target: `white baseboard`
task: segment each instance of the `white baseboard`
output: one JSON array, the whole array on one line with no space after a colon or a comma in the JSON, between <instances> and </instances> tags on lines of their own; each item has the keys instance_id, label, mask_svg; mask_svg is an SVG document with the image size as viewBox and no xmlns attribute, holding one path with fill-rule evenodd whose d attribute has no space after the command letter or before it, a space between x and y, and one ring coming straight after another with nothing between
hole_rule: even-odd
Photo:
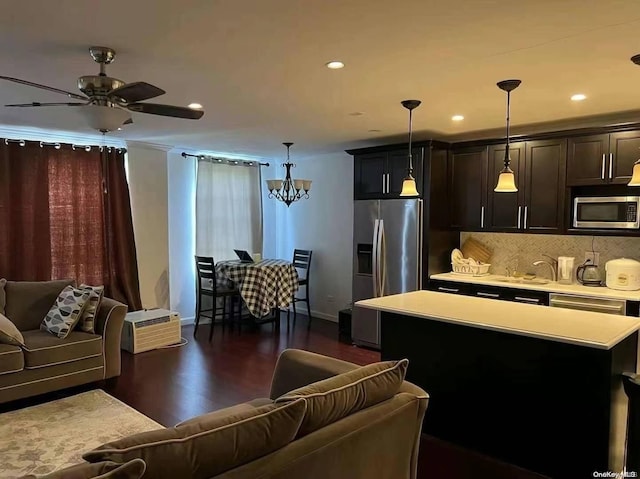
<instances>
[{"instance_id":1,"label":"white baseboard","mask_svg":"<svg viewBox=\"0 0 640 479\"><path fill-rule=\"evenodd\" d=\"M183 326L190 325L194 324L195 317L182 317L181 320L181 325Z\"/></svg>"}]
</instances>

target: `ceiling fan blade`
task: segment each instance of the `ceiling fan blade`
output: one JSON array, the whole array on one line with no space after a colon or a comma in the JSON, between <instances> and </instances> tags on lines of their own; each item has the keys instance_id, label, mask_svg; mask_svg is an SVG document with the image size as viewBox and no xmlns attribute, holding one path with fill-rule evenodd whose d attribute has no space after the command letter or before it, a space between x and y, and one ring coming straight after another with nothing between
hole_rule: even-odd
<instances>
[{"instance_id":1,"label":"ceiling fan blade","mask_svg":"<svg viewBox=\"0 0 640 479\"><path fill-rule=\"evenodd\" d=\"M169 105L149 103L135 103L127 105L127 108L131 111L179 118L196 120L201 118L204 114L204 110L197 110L185 107Z\"/></svg>"},{"instance_id":2,"label":"ceiling fan blade","mask_svg":"<svg viewBox=\"0 0 640 479\"><path fill-rule=\"evenodd\" d=\"M33 103L19 104L8 104L3 106L8 107L36 107L57 106L84 106L89 103L73 102L67 102L49 103L31 102Z\"/></svg>"},{"instance_id":3,"label":"ceiling fan blade","mask_svg":"<svg viewBox=\"0 0 640 479\"><path fill-rule=\"evenodd\" d=\"M127 119L123 124L124 125L132 124L134 123L132 118L131 117Z\"/></svg>"},{"instance_id":4,"label":"ceiling fan blade","mask_svg":"<svg viewBox=\"0 0 640 479\"><path fill-rule=\"evenodd\" d=\"M24 80L5 76L0 76L0 79L5 80L24 85L46 90L49 91L66 95L70 98L88 101L88 98L82 95L56 88Z\"/></svg>"},{"instance_id":5,"label":"ceiling fan blade","mask_svg":"<svg viewBox=\"0 0 640 479\"><path fill-rule=\"evenodd\" d=\"M123 100L128 103L132 103L157 97L166 93L165 91L155 86L145 82L134 82L132 83L128 83L120 87L110 91L108 94L109 97L115 97Z\"/></svg>"}]
</instances>

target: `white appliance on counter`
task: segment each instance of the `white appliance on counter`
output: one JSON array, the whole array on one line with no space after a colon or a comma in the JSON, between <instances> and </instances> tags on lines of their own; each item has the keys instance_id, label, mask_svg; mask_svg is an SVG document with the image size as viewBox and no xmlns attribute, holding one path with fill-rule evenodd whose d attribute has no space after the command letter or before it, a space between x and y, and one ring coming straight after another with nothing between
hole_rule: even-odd
<instances>
[{"instance_id":1,"label":"white appliance on counter","mask_svg":"<svg viewBox=\"0 0 640 479\"><path fill-rule=\"evenodd\" d=\"M611 289L631 291L640 290L640 262L632 259L621 258L608 261L605 266L606 276L606 286Z\"/></svg>"}]
</instances>

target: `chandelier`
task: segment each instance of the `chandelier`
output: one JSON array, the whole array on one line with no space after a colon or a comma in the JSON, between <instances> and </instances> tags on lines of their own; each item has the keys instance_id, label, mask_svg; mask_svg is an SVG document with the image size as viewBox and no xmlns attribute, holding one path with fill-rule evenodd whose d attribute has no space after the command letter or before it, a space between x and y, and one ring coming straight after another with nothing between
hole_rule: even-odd
<instances>
[{"instance_id":1,"label":"chandelier","mask_svg":"<svg viewBox=\"0 0 640 479\"><path fill-rule=\"evenodd\" d=\"M283 202L288 206L297 201L303 198L308 199L312 181L304 179L291 179L291 168L296 166L290 162L290 147L294 144L291 142L284 142L283 144L287 149L287 161L282 165L286 170L286 174L284 180L266 180L268 191L269 189L269 198L274 198Z\"/></svg>"}]
</instances>

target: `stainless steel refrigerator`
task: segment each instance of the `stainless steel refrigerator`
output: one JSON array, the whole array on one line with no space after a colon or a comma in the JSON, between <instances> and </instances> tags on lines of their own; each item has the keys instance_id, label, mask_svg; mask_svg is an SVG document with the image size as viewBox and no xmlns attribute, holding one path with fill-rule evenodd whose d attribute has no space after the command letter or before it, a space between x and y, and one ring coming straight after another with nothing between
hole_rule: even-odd
<instances>
[{"instance_id":1,"label":"stainless steel refrigerator","mask_svg":"<svg viewBox=\"0 0 640 479\"><path fill-rule=\"evenodd\" d=\"M412 291L421 289L422 243L422 199L391 199L389 200L359 200L354 202L354 247L353 270L353 301ZM380 313L372 310L354 307L352 314L352 339L355 344L380 349Z\"/></svg>"}]
</instances>

